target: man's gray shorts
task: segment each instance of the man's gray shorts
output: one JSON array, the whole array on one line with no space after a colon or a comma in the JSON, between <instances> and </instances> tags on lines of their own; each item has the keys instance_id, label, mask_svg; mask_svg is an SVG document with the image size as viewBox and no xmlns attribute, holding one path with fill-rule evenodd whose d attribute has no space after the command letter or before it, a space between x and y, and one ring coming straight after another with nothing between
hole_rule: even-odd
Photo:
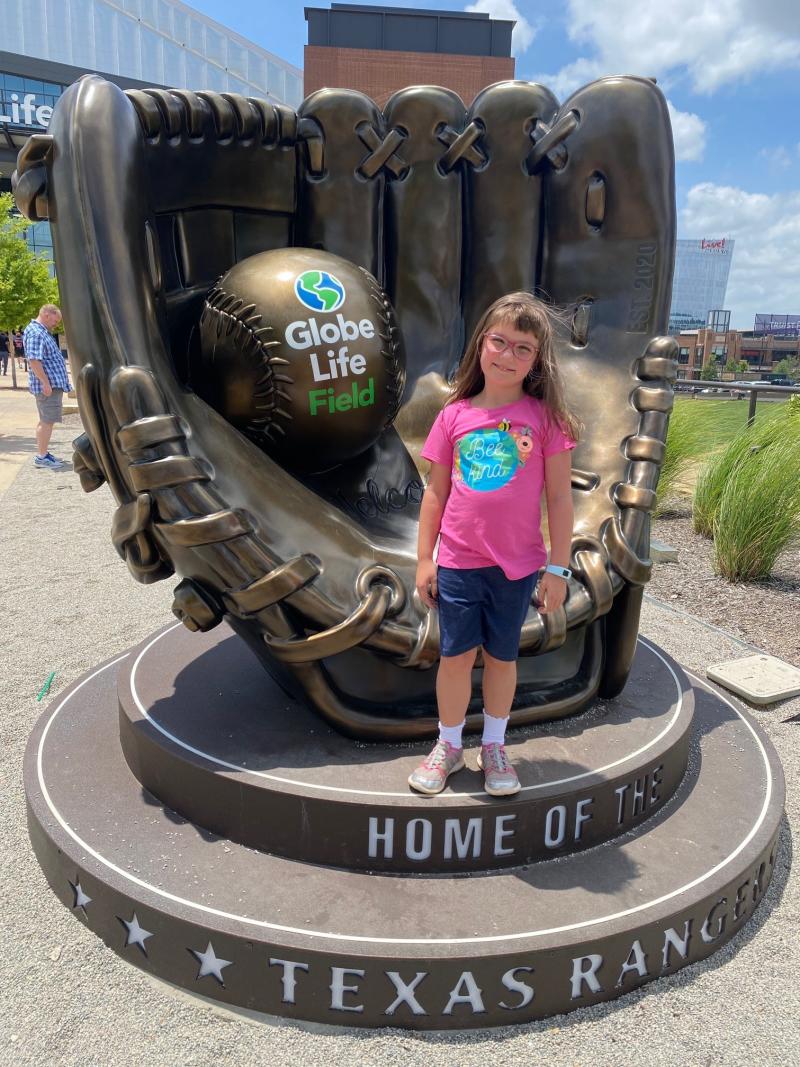
<instances>
[{"instance_id":1,"label":"man's gray shorts","mask_svg":"<svg viewBox=\"0 0 800 1067\"><path fill-rule=\"evenodd\" d=\"M42 394L35 394L40 420L43 422L54 423L63 421L62 412L63 390L59 389L53 389L50 396L45 396Z\"/></svg>"}]
</instances>

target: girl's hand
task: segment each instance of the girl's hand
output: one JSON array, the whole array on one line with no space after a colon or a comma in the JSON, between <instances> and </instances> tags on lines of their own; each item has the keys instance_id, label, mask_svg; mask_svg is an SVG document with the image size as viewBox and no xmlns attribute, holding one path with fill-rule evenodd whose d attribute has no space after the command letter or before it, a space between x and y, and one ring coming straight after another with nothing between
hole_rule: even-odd
<instances>
[{"instance_id":1,"label":"girl's hand","mask_svg":"<svg viewBox=\"0 0 800 1067\"><path fill-rule=\"evenodd\" d=\"M549 572L544 572L540 577L536 589L536 593L540 614L548 614L554 612L564 604L567 591L567 580Z\"/></svg>"},{"instance_id":2,"label":"girl's hand","mask_svg":"<svg viewBox=\"0 0 800 1067\"><path fill-rule=\"evenodd\" d=\"M437 564L431 559L423 559L418 562L416 574L416 588L422 601L430 608L436 607L436 600L438 595L437 580Z\"/></svg>"}]
</instances>

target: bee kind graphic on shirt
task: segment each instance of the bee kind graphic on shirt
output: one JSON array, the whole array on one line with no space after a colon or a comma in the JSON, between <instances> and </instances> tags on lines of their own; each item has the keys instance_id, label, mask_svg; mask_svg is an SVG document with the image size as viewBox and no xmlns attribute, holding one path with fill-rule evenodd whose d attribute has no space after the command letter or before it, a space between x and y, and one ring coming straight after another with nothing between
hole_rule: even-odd
<instances>
[{"instance_id":1,"label":"bee kind graphic on shirt","mask_svg":"<svg viewBox=\"0 0 800 1067\"><path fill-rule=\"evenodd\" d=\"M455 477L471 489L484 492L497 490L509 482L520 467L524 466L533 448L532 432L529 425L520 430L512 430L509 420L503 420L494 428L473 431L461 438L456 447L454 463Z\"/></svg>"}]
</instances>

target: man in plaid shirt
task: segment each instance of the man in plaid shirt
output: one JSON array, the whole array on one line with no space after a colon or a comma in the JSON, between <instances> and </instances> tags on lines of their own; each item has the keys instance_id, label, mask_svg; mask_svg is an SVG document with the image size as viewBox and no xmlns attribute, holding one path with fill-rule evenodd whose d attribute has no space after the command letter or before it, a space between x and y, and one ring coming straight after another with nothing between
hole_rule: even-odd
<instances>
[{"instance_id":1,"label":"man in plaid shirt","mask_svg":"<svg viewBox=\"0 0 800 1067\"><path fill-rule=\"evenodd\" d=\"M48 304L41 307L37 318L32 320L24 331L24 344L29 370L29 389L36 399L39 415L39 420L36 430L37 453L34 461L37 468L61 469L65 463L51 454L48 449L54 423L62 421L62 407L63 393L71 389L65 362L60 349L51 332L61 320L60 310L54 305Z\"/></svg>"}]
</instances>

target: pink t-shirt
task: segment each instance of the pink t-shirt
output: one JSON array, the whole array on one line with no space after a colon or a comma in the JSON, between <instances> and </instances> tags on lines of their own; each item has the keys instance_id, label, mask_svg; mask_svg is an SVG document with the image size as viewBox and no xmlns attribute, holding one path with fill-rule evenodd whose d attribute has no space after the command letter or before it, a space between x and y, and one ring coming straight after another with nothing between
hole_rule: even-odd
<instances>
[{"instance_id":1,"label":"pink t-shirt","mask_svg":"<svg viewBox=\"0 0 800 1067\"><path fill-rule=\"evenodd\" d=\"M575 443L561 430L540 400L525 395L522 399L499 408L488 409L473 406L469 398L445 406L436 419L421 453L424 459L451 467L451 491L442 517L437 561L441 566L462 569L500 565L507 578L514 580L530 575L545 564L547 556L541 529L541 497L544 485L544 457L573 448Z\"/></svg>"}]
</instances>

